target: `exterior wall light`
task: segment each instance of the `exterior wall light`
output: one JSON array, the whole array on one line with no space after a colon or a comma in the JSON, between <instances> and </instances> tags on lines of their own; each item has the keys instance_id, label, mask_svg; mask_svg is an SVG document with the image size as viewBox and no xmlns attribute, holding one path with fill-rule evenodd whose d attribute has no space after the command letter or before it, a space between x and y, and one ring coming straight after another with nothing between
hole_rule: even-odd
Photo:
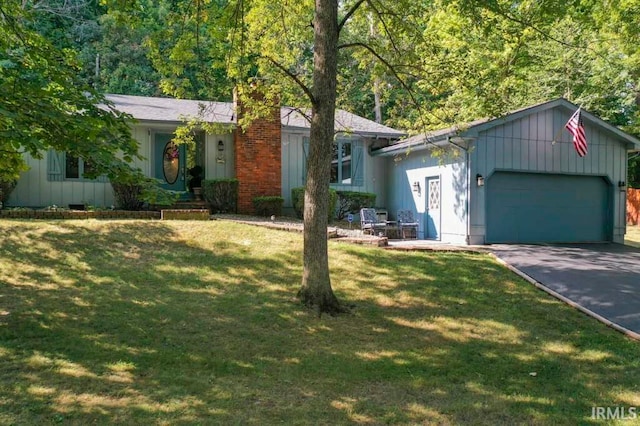
<instances>
[{"instance_id":1,"label":"exterior wall light","mask_svg":"<svg viewBox=\"0 0 640 426\"><path fill-rule=\"evenodd\" d=\"M483 176L481 174L477 174L476 176L477 186L480 187L484 186L485 182L485 180Z\"/></svg>"},{"instance_id":2,"label":"exterior wall light","mask_svg":"<svg viewBox=\"0 0 640 426\"><path fill-rule=\"evenodd\" d=\"M626 185L625 181L619 181L618 184L619 190L622 192L626 191Z\"/></svg>"},{"instance_id":3,"label":"exterior wall light","mask_svg":"<svg viewBox=\"0 0 640 426\"><path fill-rule=\"evenodd\" d=\"M217 144L218 155L217 156L217 163L225 163L224 153L225 147L224 142L221 140L219 140Z\"/></svg>"},{"instance_id":4,"label":"exterior wall light","mask_svg":"<svg viewBox=\"0 0 640 426\"><path fill-rule=\"evenodd\" d=\"M419 196L421 193L421 187L419 181L415 181L412 186L413 193L414 192L416 192Z\"/></svg>"}]
</instances>

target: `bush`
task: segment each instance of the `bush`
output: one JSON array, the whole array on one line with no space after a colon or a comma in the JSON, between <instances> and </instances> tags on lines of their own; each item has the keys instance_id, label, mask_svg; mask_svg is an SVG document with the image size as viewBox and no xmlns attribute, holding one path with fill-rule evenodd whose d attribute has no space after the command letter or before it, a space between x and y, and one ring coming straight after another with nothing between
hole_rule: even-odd
<instances>
[{"instance_id":1,"label":"bush","mask_svg":"<svg viewBox=\"0 0 640 426\"><path fill-rule=\"evenodd\" d=\"M122 183L112 182L111 184L114 191L114 195L116 207L123 210L134 211L141 210L144 204L143 197L143 186L138 183Z\"/></svg>"},{"instance_id":2,"label":"bush","mask_svg":"<svg viewBox=\"0 0 640 426\"><path fill-rule=\"evenodd\" d=\"M9 196L15 187L17 183L15 180L7 181L0 180L0 209L5 204L8 199Z\"/></svg>"},{"instance_id":3,"label":"bush","mask_svg":"<svg viewBox=\"0 0 640 426\"><path fill-rule=\"evenodd\" d=\"M296 187L291 189L292 202L295 213L298 218L302 219L304 215L304 197L305 187ZM334 189L330 188L329 191L329 200L328 217L328 221L331 222L335 215L335 210L338 197L337 193Z\"/></svg>"},{"instance_id":4,"label":"bush","mask_svg":"<svg viewBox=\"0 0 640 426\"><path fill-rule=\"evenodd\" d=\"M302 219L304 214L304 197L305 187L296 187L291 189L291 197L293 208L295 213L298 218Z\"/></svg>"},{"instance_id":5,"label":"bush","mask_svg":"<svg viewBox=\"0 0 640 426\"><path fill-rule=\"evenodd\" d=\"M152 205L171 205L178 199L179 193L161 188L159 180L145 176L140 169L122 168L116 176L110 176L110 182L113 189L116 207L123 210L133 211L142 210L145 204Z\"/></svg>"},{"instance_id":6,"label":"bush","mask_svg":"<svg viewBox=\"0 0 640 426\"><path fill-rule=\"evenodd\" d=\"M374 207L375 204L376 194L364 192L346 191L337 191L338 199L337 219L342 220L348 213L358 213L361 208L369 208Z\"/></svg>"},{"instance_id":7,"label":"bush","mask_svg":"<svg viewBox=\"0 0 640 426\"><path fill-rule=\"evenodd\" d=\"M269 216L274 215L278 216L282 214L282 206L284 202L283 197L279 196L261 196L253 198L253 203L255 210L256 214L260 216Z\"/></svg>"},{"instance_id":8,"label":"bush","mask_svg":"<svg viewBox=\"0 0 640 426\"><path fill-rule=\"evenodd\" d=\"M202 192L204 200L208 202L211 212L216 213L236 213L237 209L239 182L237 179L215 179L211 180L204 180L202 183Z\"/></svg>"}]
</instances>

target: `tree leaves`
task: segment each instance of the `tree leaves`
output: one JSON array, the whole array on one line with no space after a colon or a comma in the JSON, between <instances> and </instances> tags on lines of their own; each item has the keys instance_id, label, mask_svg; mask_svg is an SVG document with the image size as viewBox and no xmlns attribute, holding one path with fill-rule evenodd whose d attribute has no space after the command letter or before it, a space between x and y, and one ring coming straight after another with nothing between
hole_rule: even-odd
<instances>
[{"instance_id":1,"label":"tree leaves","mask_svg":"<svg viewBox=\"0 0 640 426\"><path fill-rule=\"evenodd\" d=\"M64 151L83 157L93 163L97 174L113 174L119 161L117 155L129 158L137 155L137 143L132 140L127 122L128 117L114 110L110 104L78 75L78 65L73 51L56 49L48 40L29 28L31 14L12 1L0 8L2 23L0 27L0 63L4 64L0 89L0 111L8 111L0 116L0 149L4 152L1 158L0 179L16 179L25 166L23 152L36 157L49 148Z\"/></svg>"}]
</instances>

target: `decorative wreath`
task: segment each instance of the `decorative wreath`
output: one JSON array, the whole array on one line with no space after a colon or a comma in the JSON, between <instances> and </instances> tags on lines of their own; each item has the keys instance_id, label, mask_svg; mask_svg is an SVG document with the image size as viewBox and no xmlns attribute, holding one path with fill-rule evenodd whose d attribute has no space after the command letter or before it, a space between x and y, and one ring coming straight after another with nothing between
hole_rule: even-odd
<instances>
[{"instance_id":1,"label":"decorative wreath","mask_svg":"<svg viewBox=\"0 0 640 426\"><path fill-rule=\"evenodd\" d=\"M170 162L178 158L179 154L178 148L175 143L171 142L169 143L168 143L165 149L165 160L166 160Z\"/></svg>"}]
</instances>

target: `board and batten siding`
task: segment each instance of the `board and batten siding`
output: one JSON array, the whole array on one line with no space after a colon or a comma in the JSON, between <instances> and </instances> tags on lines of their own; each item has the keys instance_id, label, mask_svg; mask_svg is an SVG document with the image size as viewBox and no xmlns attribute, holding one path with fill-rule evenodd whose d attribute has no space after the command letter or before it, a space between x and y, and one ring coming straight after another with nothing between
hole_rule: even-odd
<instances>
[{"instance_id":1,"label":"board and batten siding","mask_svg":"<svg viewBox=\"0 0 640 426\"><path fill-rule=\"evenodd\" d=\"M440 241L458 244L465 244L467 232L467 170L464 152L450 152L443 157L433 156L430 151L417 151L409 154L401 154L392 158L386 157L389 169L389 177L387 185L388 203L388 210L391 217L395 221L397 209L412 209L415 218L419 224L418 239L425 239L426 215L428 191L426 187L427 178L440 177ZM413 191L414 182L418 182L421 188L420 193Z\"/></svg>"},{"instance_id":2,"label":"board and batten siding","mask_svg":"<svg viewBox=\"0 0 640 426\"><path fill-rule=\"evenodd\" d=\"M216 134L218 135L207 134L205 138L204 157L204 167L205 179L225 179L235 177L234 140L233 134L230 132L226 134ZM218 150L218 141L222 141L224 145L224 150L221 154Z\"/></svg>"},{"instance_id":3,"label":"board and batten siding","mask_svg":"<svg viewBox=\"0 0 640 426\"><path fill-rule=\"evenodd\" d=\"M470 151L472 182L479 173L487 181L495 171L506 171L553 174L601 176L608 180L612 198L613 240L618 243L623 241L625 230L625 193L618 190L618 181L626 181L627 167L627 154L625 146L615 135L586 121L584 121L589 153L581 159L574 149L571 134L563 128L573 112L559 108L554 108L542 111L490 128L479 134ZM470 244L484 244L486 235L485 220L486 209L484 187L471 185Z\"/></svg>"},{"instance_id":4,"label":"board and batten siding","mask_svg":"<svg viewBox=\"0 0 640 426\"><path fill-rule=\"evenodd\" d=\"M48 152L44 152L43 159L35 159L29 155L25 155L25 160L29 169L21 174L16 187L7 201L7 206L39 208L48 207L54 205L67 208L69 204L85 204L103 208L113 205L113 192L110 183L93 181L73 180L52 181L48 180L47 163Z\"/></svg>"},{"instance_id":5,"label":"board and batten siding","mask_svg":"<svg viewBox=\"0 0 640 426\"><path fill-rule=\"evenodd\" d=\"M309 137L308 133L293 132L283 129L282 136L281 162L282 169L281 180L285 212L292 214L291 188L303 186L306 178L305 155L305 142ZM370 157L369 150L372 140L349 137L345 139L361 140L362 144L363 180L361 185L351 185L331 184L332 189L376 193L376 205L384 206L386 202L385 187L386 163L382 158Z\"/></svg>"},{"instance_id":6,"label":"board and batten siding","mask_svg":"<svg viewBox=\"0 0 640 426\"><path fill-rule=\"evenodd\" d=\"M39 208L55 205L66 208L70 204L84 204L102 208L108 208L114 204L113 190L109 182L86 180L65 180L53 181L48 179L48 160L49 152L45 152L42 159L37 159L25 154L25 160L29 168L26 172L22 173L18 182L8 201L8 206L15 206ZM139 152L145 159L135 159L132 165L140 168L147 176L151 171L149 162L146 158L150 157L150 146L151 130L144 126L132 126L132 136L139 142Z\"/></svg>"}]
</instances>

